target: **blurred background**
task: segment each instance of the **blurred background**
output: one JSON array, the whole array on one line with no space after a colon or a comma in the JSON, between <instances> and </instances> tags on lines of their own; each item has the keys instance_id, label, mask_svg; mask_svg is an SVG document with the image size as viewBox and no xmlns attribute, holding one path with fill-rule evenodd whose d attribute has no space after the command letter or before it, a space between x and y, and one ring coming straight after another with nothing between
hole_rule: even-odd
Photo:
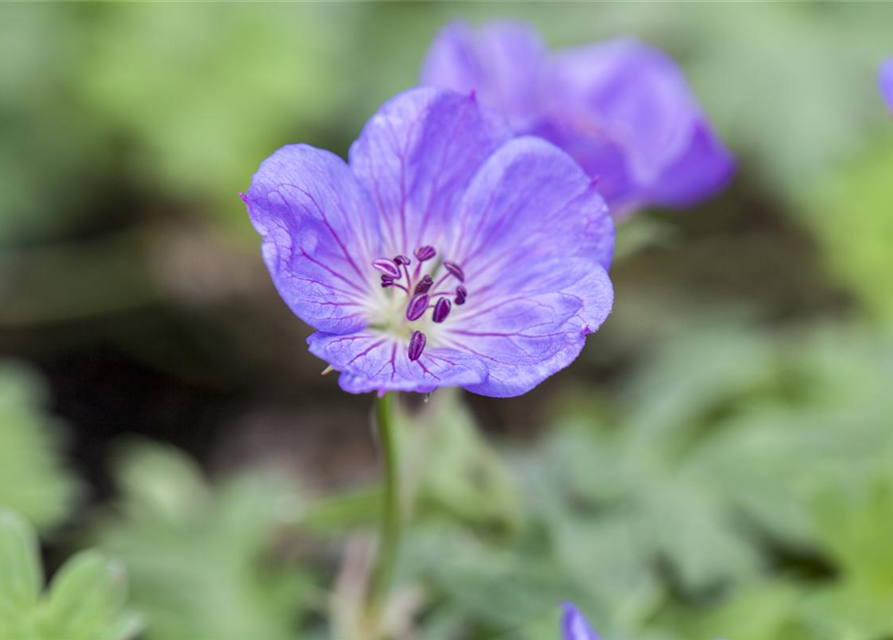
<instances>
[{"instance_id":1,"label":"blurred background","mask_svg":"<svg viewBox=\"0 0 893 640\"><path fill-rule=\"evenodd\" d=\"M0 5L0 506L15 510L37 530L48 576L76 551L92 547L121 562L129 578L127 608L141 615L145 640L343 639L355 588L351 578L373 531L378 501L376 457L369 421L373 397L345 395L304 345L309 331L280 301L261 261L259 243L238 196L261 161L283 143L305 142L344 154L366 120L390 95L414 85L429 41L451 18L531 20L553 48L631 34L671 52L683 66L702 104L741 165L734 183L715 199L687 212L646 211L619 227L615 311L575 364L523 397L501 401L438 390L427 405L407 399L402 433L416 509L388 616L399 640L557 639L558 602L572 598L609 640L881 640L893 638L893 126L876 90L876 67L892 50L893 6L881 4L510 4L189 4Z\"/></svg>"}]
</instances>

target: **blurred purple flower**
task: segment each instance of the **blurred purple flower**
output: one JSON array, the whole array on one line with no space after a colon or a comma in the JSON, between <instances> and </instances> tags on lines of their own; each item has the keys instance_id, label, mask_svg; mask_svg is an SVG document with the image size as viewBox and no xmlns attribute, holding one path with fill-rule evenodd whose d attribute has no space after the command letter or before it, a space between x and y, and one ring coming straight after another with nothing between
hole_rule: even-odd
<instances>
[{"instance_id":1,"label":"blurred purple flower","mask_svg":"<svg viewBox=\"0 0 893 640\"><path fill-rule=\"evenodd\" d=\"M893 113L893 58L888 58L881 64L878 75L878 83L881 94L889 110Z\"/></svg>"},{"instance_id":2,"label":"blurred purple flower","mask_svg":"<svg viewBox=\"0 0 893 640\"><path fill-rule=\"evenodd\" d=\"M562 621L563 640L601 640L601 638L590 626L586 619L573 604L569 602L563 603L564 613Z\"/></svg>"},{"instance_id":3,"label":"blurred purple flower","mask_svg":"<svg viewBox=\"0 0 893 640\"><path fill-rule=\"evenodd\" d=\"M570 153L591 177L598 178L598 186L616 218L648 205L687 207L724 188L734 172L734 159L717 137L696 100L681 70L667 54L627 37L549 54L533 28L520 22L492 22L475 31L462 21L445 27L431 45L421 75L421 83L466 92L475 90L483 103L501 110L518 133L540 135Z\"/></svg>"},{"instance_id":4,"label":"blurred purple flower","mask_svg":"<svg viewBox=\"0 0 893 640\"><path fill-rule=\"evenodd\" d=\"M613 225L602 198L572 157L535 136L515 138L502 116L483 107L474 98L435 88L410 90L393 98L370 120L350 150L349 163L328 152L305 145L285 146L263 162L244 198L253 223L263 238L263 256L279 293L295 313L318 331L308 339L310 351L341 372L340 386L351 393L397 390L427 392L441 386L460 386L478 394L503 397L523 394L577 358L588 334L595 331L610 313L614 293L607 272L613 249Z\"/></svg>"}]
</instances>

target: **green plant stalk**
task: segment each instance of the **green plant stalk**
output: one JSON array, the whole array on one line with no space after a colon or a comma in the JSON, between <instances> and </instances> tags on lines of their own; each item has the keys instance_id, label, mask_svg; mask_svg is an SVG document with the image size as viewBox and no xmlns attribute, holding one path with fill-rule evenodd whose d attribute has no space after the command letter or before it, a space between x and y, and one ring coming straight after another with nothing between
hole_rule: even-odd
<instances>
[{"instance_id":1,"label":"green plant stalk","mask_svg":"<svg viewBox=\"0 0 893 640\"><path fill-rule=\"evenodd\" d=\"M394 393L387 393L377 401L376 413L383 478L382 498L380 504L380 531L375 559L370 578L367 594L367 616L376 638L381 636L379 627L383 604L386 600L398 558L403 524L402 502L400 492L399 448L395 420L395 408L396 398Z\"/></svg>"}]
</instances>

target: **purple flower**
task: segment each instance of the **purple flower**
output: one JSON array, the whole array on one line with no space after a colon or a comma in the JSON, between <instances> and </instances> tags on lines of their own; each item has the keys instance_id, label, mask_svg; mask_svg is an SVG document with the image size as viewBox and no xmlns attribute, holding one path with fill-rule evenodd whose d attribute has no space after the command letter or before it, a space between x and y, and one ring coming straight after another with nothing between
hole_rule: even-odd
<instances>
[{"instance_id":1,"label":"purple flower","mask_svg":"<svg viewBox=\"0 0 893 640\"><path fill-rule=\"evenodd\" d=\"M893 58L888 58L881 64L878 75L878 85L882 96L889 110L893 113Z\"/></svg>"},{"instance_id":2,"label":"purple flower","mask_svg":"<svg viewBox=\"0 0 893 640\"><path fill-rule=\"evenodd\" d=\"M619 39L549 54L534 29L524 24L496 22L475 31L462 22L447 26L432 43L420 77L423 84L450 88L461 92L476 91L482 102L503 111L517 132L542 136L571 154L597 183L616 218L644 206L687 207L711 195L726 184L734 172L734 161L713 131L679 67L665 53L631 39Z\"/></svg>"},{"instance_id":3,"label":"purple flower","mask_svg":"<svg viewBox=\"0 0 893 640\"><path fill-rule=\"evenodd\" d=\"M426 392L442 386L460 386L484 396L512 396L524 393L577 358L588 334L596 330L609 314L614 294L607 272L613 249L613 226L605 204L587 176L567 154L538 137L516 137L500 115L480 106L475 98L440 89L410 90L388 101L368 123L350 151L348 164L331 153L305 145L285 146L263 162L244 198L254 225L263 238L263 256L280 295L299 317L318 331L308 339L310 351L341 372L340 386L352 393L396 390Z\"/></svg>"},{"instance_id":4,"label":"purple flower","mask_svg":"<svg viewBox=\"0 0 893 640\"><path fill-rule=\"evenodd\" d=\"M600 636L592 629L586 619L573 604L569 602L563 603L564 612L562 626L564 640L601 640Z\"/></svg>"}]
</instances>

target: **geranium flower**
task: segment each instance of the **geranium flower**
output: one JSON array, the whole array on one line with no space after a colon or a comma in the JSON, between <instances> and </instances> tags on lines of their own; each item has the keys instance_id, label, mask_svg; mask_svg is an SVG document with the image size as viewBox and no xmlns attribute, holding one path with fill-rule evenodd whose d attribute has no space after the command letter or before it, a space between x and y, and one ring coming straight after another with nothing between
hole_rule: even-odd
<instances>
[{"instance_id":1,"label":"geranium flower","mask_svg":"<svg viewBox=\"0 0 893 640\"><path fill-rule=\"evenodd\" d=\"M572 155L590 176L599 178L599 189L616 217L646 206L687 207L713 194L727 183L734 171L734 160L715 134L679 67L665 53L627 37L549 54L533 27L513 22L489 23L476 31L460 21L445 28L432 44L421 74L422 84L466 91L475 90L483 103L503 111L517 132L545 137Z\"/></svg>"},{"instance_id":2,"label":"geranium flower","mask_svg":"<svg viewBox=\"0 0 893 640\"><path fill-rule=\"evenodd\" d=\"M563 603L564 612L562 622L563 640L601 640L601 638L590 626L586 619L573 604L569 602Z\"/></svg>"},{"instance_id":3,"label":"geranium flower","mask_svg":"<svg viewBox=\"0 0 893 640\"><path fill-rule=\"evenodd\" d=\"M878 83L881 94L889 110L893 113L893 58L889 58L880 65L878 77Z\"/></svg>"},{"instance_id":4,"label":"geranium flower","mask_svg":"<svg viewBox=\"0 0 893 640\"><path fill-rule=\"evenodd\" d=\"M502 116L482 107L474 97L430 88L407 91L388 101L368 123L350 150L348 163L330 152L299 144L283 147L262 163L244 199L255 227L263 238L263 255L278 291L293 312L318 331L308 339L310 351L341 372L340 384L347 392L428 391L445 386L458 386L485 396L512 396L524 393L577 358L588 334L598 329L609 313L614 295L607 273L613 250L613 226L605 204L587 176L566 153L538 137L515 137Z\"/></svg>"}]
</instances>

